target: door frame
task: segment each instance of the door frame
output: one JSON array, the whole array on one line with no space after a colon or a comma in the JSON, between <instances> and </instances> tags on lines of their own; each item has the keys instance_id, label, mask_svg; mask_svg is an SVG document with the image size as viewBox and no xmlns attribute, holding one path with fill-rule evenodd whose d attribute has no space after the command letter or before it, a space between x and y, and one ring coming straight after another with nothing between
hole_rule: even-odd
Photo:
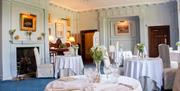
<instances>
[{"instance_id":1,"label":"door frame","mask_svg":"<svg viewBox=\"0 0 180 91\"><path fill-rule=\"evenodd\" d=\"M98 29L95 29L91 30L82 30L80 31L81 39L81 52L83 61L86 61L85 60L85 55L84 57L85 51L85 33L90 33L98 31L96 30ZM85 63L86 62L84 62L84 63Z\"/></svg>"},{"instance_id":2,"label":"door frame","mask_svg":"<svg viewBox=\"0 0 180 91\"><path fill-rule=\"evenodd\" d=\"M170 36L170 25L162 25L158 26L148 26L148 50L149 52L148 52L150 56L150 47L151 43L150 44L151 40L151 35L150 34L152 29L150 28L155 27L168 27L169 28L168 31L168 36L169 42L167 43L170 47L171 42L170 44L171 41Z\"/></svg>"}]
</instances>

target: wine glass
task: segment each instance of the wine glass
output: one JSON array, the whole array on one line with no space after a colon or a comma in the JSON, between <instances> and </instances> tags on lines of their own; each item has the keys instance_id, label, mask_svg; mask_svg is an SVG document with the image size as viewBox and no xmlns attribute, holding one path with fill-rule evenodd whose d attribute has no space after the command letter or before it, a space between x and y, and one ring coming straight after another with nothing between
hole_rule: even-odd
<instances>
[{"instance_id":1,"label":"wine glass","mask_svg":"<svg viewBox=\"0 0 180 91\"><path fill-rule=\"evenodd\" d=\"M112 72L111 69L110 65L109 67L104 66L104 68L103 68L105 75L106 73L106 78L108 79L109 74Z\"/></svg>"},{"instance_id":2,"label":"wine glass","mask_svg":"<svg viewBox=\"0 0 180 91\"><path fill-rule=\"evenodd\" d=\"M89 83L92 83L93 81L94 69L92 68L86 68L84 71L84 75L86 76Z\"/></svg>"}]
</instances>

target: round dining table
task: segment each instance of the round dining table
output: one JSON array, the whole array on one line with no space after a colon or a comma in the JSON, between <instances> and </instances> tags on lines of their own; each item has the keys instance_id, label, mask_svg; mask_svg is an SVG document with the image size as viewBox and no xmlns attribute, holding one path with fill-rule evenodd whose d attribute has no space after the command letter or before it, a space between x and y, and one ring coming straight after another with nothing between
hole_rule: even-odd
<instances>
[{"instance_id":1,"label":"round dining table","mask_svg":"<svg viewBox=\"0 0 180 91\"><path fill-rule=\"evenodd\" d=\"M162 79L163 73L163 63L161 58L152 58L146 57L148 58L144 58L132 57L134 58L127 59L125 62L125 76L131 77L136 79L138 80L142 77L148 77L154 81L155 81L158 88L161 88L162 84L163 85L162 81L163 77Z\"/></svg>"},{"instance_id":2,"label":"round dining table","mask_svg":"<svg viewBox=\"0 0 180 91\"><path fill-rule=\"evenodd\" d=\"M118 76L115 78L106 78L106 76L105 75L101 75L100 78L100 82L96 83L91 82L88 80L88 76L82 75L78 75L80 76L72 76L60 78L49 83L47 85L45 89L45 91L142 91L142 89L141 85L139 81L133 78L128 77L124 76Z\"/></svg>"},{"instance_id":3,"label":"round dining table","mask_svg":"<svg viewBox=\"0 0 180 91\"><path fill-rule=\"evenodd\" d=\"M79 56L63 56L58 55L56 56L55 57L55 78L59 77L58 76L58 71L59 73L61 69L65 69L68 68L72 70L76 75L81 75L83 73L84 65L82 59L82 57L78 55Z\"/></svg>"}]
</instances>

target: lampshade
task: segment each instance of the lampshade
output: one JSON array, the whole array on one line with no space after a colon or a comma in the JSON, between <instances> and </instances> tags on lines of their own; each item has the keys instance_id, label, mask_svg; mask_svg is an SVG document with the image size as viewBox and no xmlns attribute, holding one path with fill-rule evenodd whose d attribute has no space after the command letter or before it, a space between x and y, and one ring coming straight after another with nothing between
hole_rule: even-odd
<instances>
[{"instance_id":1,"label":"lampshade","mask_svg":"<svg viewBox=\"0 0 180 91\"><path fill-rule=\"evenodd\" d=\"M49 41L52 42L54 41L54 37L51 35L49 35Z\"/></svg>"},{"instance_id":2,"label":"lampshade","mask_svg":"<svg viewBox=\"0 0 180 91\"><path fill-rule=\"evenodd\" d=\"M73 36L69 37L68 41L69 40L71 42L75 42L75 39Z\"/></svg>"}]
</instances>

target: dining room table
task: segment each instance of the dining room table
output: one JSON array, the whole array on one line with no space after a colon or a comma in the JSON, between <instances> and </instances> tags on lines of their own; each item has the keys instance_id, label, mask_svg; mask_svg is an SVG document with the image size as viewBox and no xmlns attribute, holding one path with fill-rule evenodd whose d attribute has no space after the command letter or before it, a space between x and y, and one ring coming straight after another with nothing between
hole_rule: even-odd
<instances>
[{"instance_id":1,"label":"dining room table","mask_svg":"<svg viewBox=\"0 0 180 91\"><path fill-rule=\"evenodd\" d=\"M57 78L59 74L58 73L63 69L69 69L75 73L75 75L82 75L83 74L84 66L82 59L83 58L79 55L75 56L70 55L72 56L62 55L56 55L55 58L55 78Z\"/></svg>"},{"instance_id":2,"label":"dining room table","mask_svg":"<svg viewBox=\"0 0 180 91\"><path fill-rule=\"evenodd\" d=\"M71 76L57 79L47 84L45 88L45 91L142 91L142 89L141 85L139 81L133 78L128 77L124 76L118 76L113 80L109 78L107 79L105 75L101 75L100 78L100 82L90 82L88 76L84 75L81 75L77 76Z\"/></svg>"},{"instance_id":3,"label":"dining room table","mask_svg":"<svg viewBox=\"0 0 180 91\"><path fill-rule=\"evenodd\" d=\"M161 87L163 84L162 80L163 78L163 63L161 58L151 58L147 57L145 58L134 57L127 59L125 62L125 76L131 77L136 79L139 80L140 80L141 77L147 77L153 80L154 81L155 81L157 87L160 88L161 88Z\"/></svg>"}]
</instances>

